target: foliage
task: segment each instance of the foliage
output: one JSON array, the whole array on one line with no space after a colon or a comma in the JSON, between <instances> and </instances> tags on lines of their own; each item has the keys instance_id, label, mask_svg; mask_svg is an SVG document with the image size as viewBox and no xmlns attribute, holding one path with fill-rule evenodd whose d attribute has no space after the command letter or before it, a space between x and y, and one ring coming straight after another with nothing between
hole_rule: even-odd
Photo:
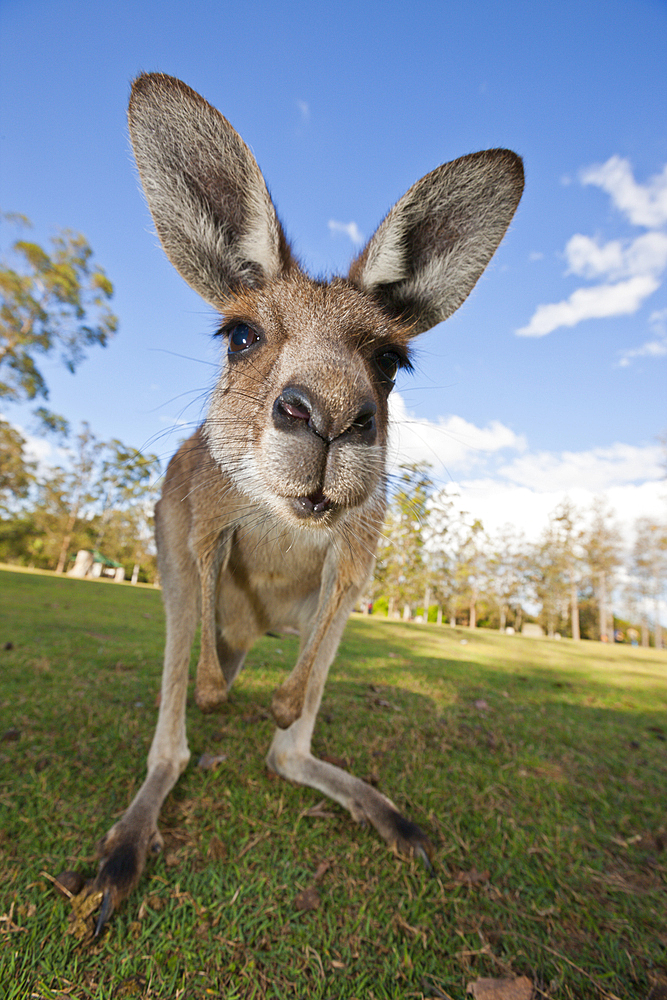
<instances>
[{"instance_id":1,"label":"foliage","mask_svg":"<svg viewBox=\"0 0 667 1000\"><path fill-rule=\"evenodd\" d=\"M378 551L377 570L377 589L388 598L390 613L414 602L422 596L425 579L424 541L422 527L427 518L428 502L433 488L428 463L402 464L399 482L388 507L384 531Z\"/></svg>"},{"instance_id":2,"label":"foliage","mask_svg":"<svg viewBox=\"0 0 667 1000\"><path fill-rule=\"evenodd\" d=\"M26 489L22 507L0 522L0 560L63 571L79 549L103 549L107 555L124 564L129 573L135 564L141 564L154 580L156 570L152 534L152 514L160 468L157 456L143 453L116 440L100 442L85 421L67 448L61 448L62 463L51 467L38 477L33 475Z\"/></svg>"},{"instance_id":3,"label":"foliage","mask_svg":"<svg viewBox=\"0 0 667 1000\"><path fill-rule=\"evenodd\" d=\"M0 400L22 401L48 397L48 386L37 364L38 356L59 353L61 362L73 373L85 356L87 347L98 344L104 347L117 328L118 321L107 305L113 294L113 287L102 268L92 264L93 252L83 235L64 229L51 240L50 252L36 243L20 239L13 243L9 260L3 261L0 270ZM37 412L50 427L63 420L41 407ZM24 226L31 225L25 217L9 214L8 220Z\"/></svg>"},{"instance_id":4,"label":"foliage","mask_svg":"<svg viewBox=\"0 0 667 1000\"><path fill-rule=\"evenodd\" d=\"M370 828L355 826L348 814L316 792L275 779L263 765L273 728L266 706L298 654L297 637L264 638L255 646L222 714L202 716L189 697L187 712L192 761L164 806L160 824L166 846L98 942L84 947L67 934L70 905L56 896L50 879L66 868L95 874L94 844L136 792L154 727L165 621L157 590L25 573L2 573L0 618L3 694L0 706L0 800L3 812L0 846L0 980L5 1000L123 1000L203 1000L207 997L266 1000L290 997L390 1000L400 997L464 997L470 980L515 973L529 977L544 1000L647 1000L656 970L667 965L666 869L663 787L666 765L667 655L661 651L563 641L559 643L353 616L333 667L313 740L316 754L347 759L356 774L368 775L426 830L436 846L433 878L418 864L394 857ZM213 772L196 766L205 751L227 758ZM315 908L298 909L306 889Z\"/></svg>"},{"instance_id":5,"label":"foliage","mask_svg":"<svg viewBox=\"0 0 667 1000\"><path fill-rule=\"evenodd\" d=\"M454 592L456 599L455 607L457 619L465 616L467 610L468 625L475 629L477 620L477 605L485 586L485 574L486 564L484 546L483 526L481 520L474 520L470 526L462 520L455 545L453 570Z\"/></svg>"},{"instance_id":6,"label":"foliage","mask_svg":"<svg viewBox=\"0 0 667 1000\"><path fill-rule=\"evenodd\" d=\"M498 626L502 632L506 627L508 613L513 604L515 609L514 622L520 628L520 612L522 599L525 598L527 577L527 561L525 536L511 524L506 524L498 532L495 538L490 540L487 563L489 590L498 607Z\"/></svg>"},{"instance_id":7,"label":"foliage","mask_svg":"<svg viewBox=\"0 0 667 1000\"><path fill-rule=\"evenodd\" d=\"M26 453L26 441L20 432L0 416L0 511L8 511L13 502L26 497L29 489L35 479L36 462L28 457Z\"/></svg>"},{"instance_id":8,"label":"foliage","mask_svg":"<svg viewBox=\"0 0 667 1000\"><path fill-rule=\"evenodd\" d=\"M583 539L583 544L593 586L597 597L599 612L599 637L613 641L613 627L609 620L609 597L613 584L614 573L622 563L620 531L614 521L612 512L603 498L596 498L593 505L591 524Z\"/></svg>"},{"instance_id":9,"label":"foliage","mask_svg":"<svg viewBox=\"0 0 667 1000\"><path fill-rule=\"evenodd\" d=\"M647 517L636 519L636 536L632 556L635 594L644 604L644 613L642 623L642 632L648 632L646 607L646 602L652 601L655 608L655 622L656 634L660 629L660 598L667 582L667 526Z\"/></svg>"},{"instance_id":10,"label":"foliage","mask_svg":"<svg viewBox=\"0 0 667 1000\"><path fill-rule=\"evenodd\" d=\"M612 512L601 498L595 500L590 511L578 510L567 496L553 511L538 543L528 544L522 532L506 524L491 538L481 524L456 509L454 497L446 491L433 493L427 466L405 466L400 487L390 505L372 590L376 613L386 606L389 617L398 617L406 606L412 616L436 601L435 620L506 628L509 623L518 632L538 604L540 621L549 635L568 635L574 638L614 639L612 606L618 569L625 560L623 543ZM635 553L627 567L630 577L624 596L625 610L637 623L643 615L642 645L649 645L648 602L654 602L655 642L661 647L660 613L667 577L665 557L667 526L656 521L644 530L640 518ZM653 541L655 552L650 556L649 536Z\"/></svg>"}]
</instances>

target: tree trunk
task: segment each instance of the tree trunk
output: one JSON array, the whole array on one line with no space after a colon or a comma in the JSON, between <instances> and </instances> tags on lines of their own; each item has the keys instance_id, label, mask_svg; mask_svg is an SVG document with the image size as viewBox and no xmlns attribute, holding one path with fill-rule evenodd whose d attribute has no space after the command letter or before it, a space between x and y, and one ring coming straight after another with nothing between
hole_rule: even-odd
<instances>
[{"instance_id":1,"label":"tree trunk","mask_svg":"<svg viewBox=\"0 0 667 1000\"><path fill-rule=\"evenodd\" d=\"M73 530L77 519L80 501L77 495L74 506L70 512L66 528L59 555L57 566L55 571L59 574L63 572L66 564L67 554Z\"/></svg>"},{"instance_id":2,"label":"tree trunk","mask_svg":"<svg viewBox=\"0 0 667 1000\"><path fill-rule=\"evenodd\" d=\"M649 648L649 629L647 620L645 616L643 616L641 622L641 643L642 647Z\"/></svg>"},{"instance_id":3,"label":"tree trunk","mask_svg":"<svg viewBox=\"0 0 667 1000\"><path fill-rule=\"evenodd\" d=\"M438 625L442 625L443 617L443 610L441 605L437 605L437 615L436 622Z\"/></svg>"},{"instance_id":4,"label":"tree trunk","mask_svg":"<svg viewBox=\"0 0 667 1000\"><path fill-rule=\"evenodd\" d=\"M609 641L607 626L607 598L606 575L603 571L599 575L598 599L599 615L599 621L600 641L605 642Z\"/></svg>"},{"instance_id":5,"label":"tree trunk","mask_svg":"<svg viewBox=\"0 0 667 1000\"><path fill-rule=\"evenodd\" d=\"M431 593L430 587L427 585L425 589L424 600L424 605L423 614L425 623L428 623L428 611L430 603Z\"/></svg>"},{"instance_id":6,"label":"tree trunk","mask_svg":"<svg viewBox=\"0 0 667 1000\"><path fill-rule=\"evenodd\" d=\"M500 608L500 620L499 631L504 632L506 628L506 622L507 618L506 609L506 605L502 604Z\"/></svg>"},{"instance_id":7,"label":"tree trunk","mask_svg":"<svg viewBox=\"0 0 667 1000\"><path fill-rule=\"evenodd\" d=\"M72 536L68 533L63 539L55 572L58 573L63 573L66 563L67 553L71 537Z\"/></svg>"},{"instance_id":8,"label":"tree trunk","mask_svg":"<svg viewBox=\"0 0 667 1000\"><path fill-rule=\"evenodd\" d=\"M578 597L578 590L577 585L574 581L571 585L571 618L572 638L577 641L580 640L580 627L579 620Z\"/></svg>"},{"instance_id":9,"label":"tree trunk","mask_svg":"<svg viewBox=\"0 0 667 1000\"><path fill-rule=\"evenodd\" d=\"M654 645L656 649L663 649L663 642L662 627L660 621L660 601L656 597L655 604L655 614L654 637Z\"/></svg>"}]
</instances>

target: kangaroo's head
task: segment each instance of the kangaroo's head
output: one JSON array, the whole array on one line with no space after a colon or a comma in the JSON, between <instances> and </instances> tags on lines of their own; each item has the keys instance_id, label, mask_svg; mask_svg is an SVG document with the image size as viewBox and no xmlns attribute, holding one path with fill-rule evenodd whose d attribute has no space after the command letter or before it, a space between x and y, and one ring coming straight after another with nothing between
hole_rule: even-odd
<instances>
[{"instance_id":1,"label":"kangaroo's head","mask_svg":"<svg viewBox=\"0 0 667 1000\"><path fill-rule=\"evenodd\" d=\"M188 283L219 311L226 356L205 423L210 452L241 493L262 509L271 509L289 523L305 528L328 527L351 510L382 505L388 418L387 403L398 368L409 366L410 340L449 316L466 298L497 248L517 207L524 186L521 158L504 149L473 154L442 166L415 183L393 208L344 277L321 283L306 276L293 257L255 159L231 125L201 97L177 79L150 73L135 80L129 111L131 138L145 193L165 252Z\"/></svg>"}]
</instances>

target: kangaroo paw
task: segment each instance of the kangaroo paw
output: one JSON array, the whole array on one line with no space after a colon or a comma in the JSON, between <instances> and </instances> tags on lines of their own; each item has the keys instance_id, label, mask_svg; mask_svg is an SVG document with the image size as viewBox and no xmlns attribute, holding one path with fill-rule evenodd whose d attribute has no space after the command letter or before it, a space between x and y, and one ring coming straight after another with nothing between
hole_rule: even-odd
<instances>
[{"instance_id":1,"label":"kangaroo paw","mask_svg":"<svg viewBox=\"0 0 667 1000\"><path fill-rule=\"evenodd\" d=\"M211 687L197 686L195 692L195 701L199 709L206 714L213 712L220 708L227 700L228 694L226 687Z\"/></svg>"},{"instance_id":2,"label":"kangaroo paw","mask_svg":"<svg viewBox=\"0 0 667 1000\"><path fill-rule=\"evenodd\" d=\"M389 800L373 789L363 785L364 797L359 796L351 802L350 811L357 822L370 822L391 848L401 855L420 859L429 873L433 873L432 859L434 854L434 849L428 837L419 826L402 815Z\"/></svg>"},{"instance_id":3,"label":"kangaroo paw","mask_svg":"<svg viewBox=\"0 0 667 1000\"><path fill-rule=\"evenodd\" d=\"M148 856L159 853L163 845L163 841L159 831L155 830L148 833L125 830L118 824L103 838L98 847L98 852L101 856L100 866L96 877L86 891L88 896L101 892L101 900L94 933L98 937L112 914L137 885L143 872Z\"/></svg>"},{"instance_id":4,"label":"kangaroo paw","mask_svg":"<svg viewBox=\"0 0 667 1000\"><path fill-rule=\"evenodd\" d=\"M389 825L393 827L393 837L390 831L389 843L401 854L417 858L421 860L429 874L433 874L434 870L431 862L435 850L428 837L418 825L402 816L398 811L392 811L387 818Z\"/></svg>"}]
</instances>

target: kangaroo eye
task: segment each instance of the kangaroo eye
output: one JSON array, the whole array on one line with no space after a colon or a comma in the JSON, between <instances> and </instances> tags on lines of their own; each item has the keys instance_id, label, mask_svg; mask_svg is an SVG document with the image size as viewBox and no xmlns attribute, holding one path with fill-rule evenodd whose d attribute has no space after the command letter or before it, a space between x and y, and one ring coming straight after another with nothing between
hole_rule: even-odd
<instances>
[{"instance_id":1,"label":"kangaroo eye","mask_svg":"<svg viewBox=\"0 0 667 1000\"><path fill-rule=\"evenodd\" d=\"M403 359L395 352L389 351L376 356L375 363L384 377L394 383L399 367L403 365Z\"/></svg>"},{"instance_id":2,"label":"kangaroo eye","mask_svg":"<svg viewBox=\"0 0 667 1000\"><path fill-rule=\"evenodd\" d=\"M247 325L243 323L239 323L230 330L228 338L228 353L236 353L247 349L260 339L259 335Z\"/></svg>"}]
</instances>

